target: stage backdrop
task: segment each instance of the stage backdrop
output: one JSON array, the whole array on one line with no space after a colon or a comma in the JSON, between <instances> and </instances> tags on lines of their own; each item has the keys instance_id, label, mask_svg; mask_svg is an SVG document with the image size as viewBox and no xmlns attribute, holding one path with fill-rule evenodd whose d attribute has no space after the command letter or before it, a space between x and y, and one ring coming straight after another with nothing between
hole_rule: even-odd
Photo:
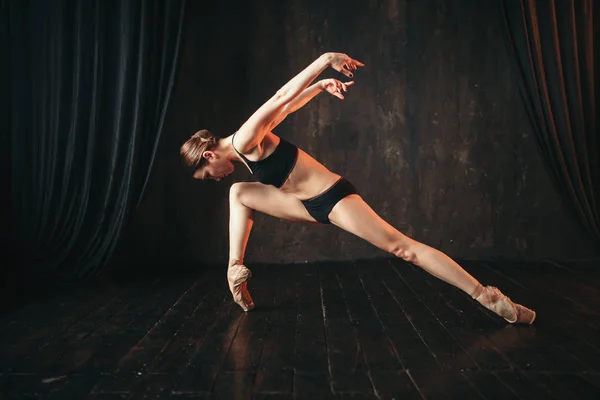
<instances>
[{"instance_id":1,"label":"stage backdrop","mask_svg":"<svg viewBox=\"0 0 600 400\"><path fill-rule=\"evenodd\" d=\"M221 183L194 181L181 164L177 148L195 131L205 127L220 135L229 135L277 89L324 51L342 51L366 63L344 102L324 93L278 126L275 133L291 141L354 183L366 201L383 217L407 235L438 248L458 259L509 258L534 259L542 258L573 259L594 256L594 246L565 209L549 180L521 101L505 43L500 2L475 0L365 1L339 6L334 2L317 0L298 2L263 2L239 8L223 4L204 5L196 1L189 5L177 82L157 161L145 197L120 246L119 257L129 268L154 262L176 266L226 261L228 254L228 189L233 182L252 179L243 167ZM248 262L296 262L388 256L373 246L331 226L299 225L257 214L246 257ZM340 76L329 70L325 76Z\"/></svg>"},{"instance_id":2,"label":"stage backdrop","mask_svg":"<svg viewBox=\"0 0 600 400\"><path fill-rule=\"evenodd\" d=\"M2 190L2 225L9 225L9 247L0 266L0 294L17 289L21 285L26 290L51 283L95 275L105 267L111 258L123 228L129 220L143 193L153 166L175 81L186 1L136 0L119 2L23 0L19 1L2 1L0 11L3 65L2 106L2 121Z\"/></svg>"}]
</instances>

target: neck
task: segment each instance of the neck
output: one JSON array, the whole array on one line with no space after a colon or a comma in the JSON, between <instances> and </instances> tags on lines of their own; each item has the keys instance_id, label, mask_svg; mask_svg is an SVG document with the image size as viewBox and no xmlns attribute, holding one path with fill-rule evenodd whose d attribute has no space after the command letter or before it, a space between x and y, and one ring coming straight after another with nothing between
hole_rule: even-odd
<instances>
[{"instance_id":1,"label":"neck","mask_svg":"<svg viewBox=\"0 0 600 400\"><path fill-rule=\"evenodd\" d=\"M231 161L237 161L241 162L242 161L238 154L235 150L232 143L232 134L230 136L220 139L217 146L217 150L227 159Z\"/></svg>"}]
</instances>

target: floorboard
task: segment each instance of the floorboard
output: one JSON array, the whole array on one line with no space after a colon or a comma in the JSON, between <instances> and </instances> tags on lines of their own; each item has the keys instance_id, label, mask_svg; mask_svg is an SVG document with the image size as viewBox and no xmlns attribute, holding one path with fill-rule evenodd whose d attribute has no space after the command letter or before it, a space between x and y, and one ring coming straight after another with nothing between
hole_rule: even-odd
<instances>
[{"instance_id":1,"label":"floorboard","mask_svg":"<svg viewBox=\"0 0 600 400\"><path fill-rule=\"evenodd\" d=\"M0 314L0 399L230 399L430 399L447 398L494 399L564 398L593 399L600 397L600 262L571 262L461 261L462 266L484 284L496 286L515 301L536 309L538 316L534 326L513 326L473 301L470 296L415 266L396 259L278 265L250 265L254 276L248 284L257 308L246 314L232 301L223 270L214 268L146 278L111 281L62 289Z\"/></svg>"}]
</instances>

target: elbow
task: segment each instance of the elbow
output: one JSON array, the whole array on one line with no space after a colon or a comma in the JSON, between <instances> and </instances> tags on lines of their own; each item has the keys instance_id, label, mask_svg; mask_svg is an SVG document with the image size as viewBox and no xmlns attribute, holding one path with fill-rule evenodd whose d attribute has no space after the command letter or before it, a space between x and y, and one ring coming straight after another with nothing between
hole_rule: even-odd
<instances>
[{"instance_id":1,"label":"elbow","mask_svg":"<svg viewBox=\"0 0 600 400\"><path fill-rule=\"evenodd\" d=\"M288 103L294 98L294 94L287 88L283 88L279 89L273 97L273 100L277 103L281 105L284 105Z\"/></svg>"},{"instance_id":2,"label":"elbow","mask_svg":"<svg viewBox=\"0 0 600 400\"><path fill-rule=\"evenodd\" d=\"M287 99L289 92L288 94L288 90L284 89L279 89L273 97L273 100L278 103L285 103L288 101Z\"/></svg>"}]
</instances>

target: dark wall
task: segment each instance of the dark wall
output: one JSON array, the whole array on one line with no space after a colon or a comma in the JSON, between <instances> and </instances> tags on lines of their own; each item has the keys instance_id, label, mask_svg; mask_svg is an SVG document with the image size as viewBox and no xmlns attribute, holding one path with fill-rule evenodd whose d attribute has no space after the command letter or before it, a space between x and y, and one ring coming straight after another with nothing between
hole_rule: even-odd
<instances>
[{"instance_id":1,"label":"dark wall","mask_svg":"<svg viewBox=\"0 0 600 400\"><path fill-rule=\"evenodd\" d=\"M282 85L324 51L343 51L367 64L357 75L356 84L343 102L324 94L282 123L274 133L287 138L354 183L366 201L389 222L413 238L436 247L457 258L584 258L593 254L592 245L564 209L549 180L519 98L504 43L497 1L464 0L392 1L367 1L341 4L316 0L293 3L277 2L235 8L229 5L205 5L193 1L189 4L181 67L159 158L146 197L122 242L121 256L143 262L149 260L192 263L226 261L228 254L228 188L232 182L251 179L241 166L226 182L195 182L181 166L177 148L195 131L205 127L220 135L229 135ZM309 260L365 258L385 256L379 249L331 226L305 226L258 215L247 253L247 261L298 262ZM332 70L324 76L339 76Z\"/></svg>"}]
</instances>

